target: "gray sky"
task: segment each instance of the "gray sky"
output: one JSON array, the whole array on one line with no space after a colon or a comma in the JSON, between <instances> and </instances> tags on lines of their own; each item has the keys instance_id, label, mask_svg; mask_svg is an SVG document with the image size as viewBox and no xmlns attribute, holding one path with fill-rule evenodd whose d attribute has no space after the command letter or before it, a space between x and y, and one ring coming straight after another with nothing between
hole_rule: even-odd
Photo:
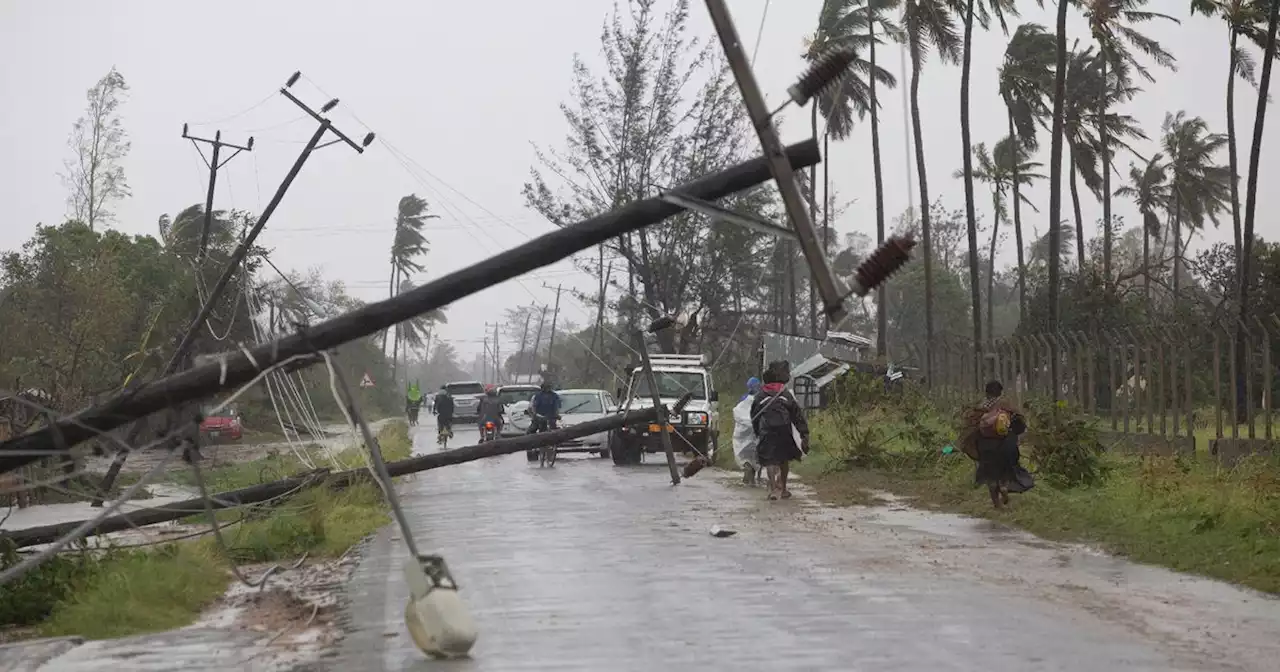
<instances>
[{"instance_id":1,"label":"gray sky","mask_svg":"<svg viewBox=\"0 0 1280 672\"><path fill-rule=\"evenodd\" d=\"M573 53L599 64L599 30L613 3L609 0L500 0L482 3L393 0L360 3L325 0L182 2L166 1L0 0L0 90L7 103L0 112L0 203L4 204L0 249L17 249L39 222L55 224L66 216L65 191L59 177L71 125L84 109L84 92L114 64L133 89L122 112L134 146L125 166L134 195L116 208L120 231L155 234L157 217L203 201L208 172L190 144L179 137L184 121L193 133L210 136L219 128L228 142L256 136L255 152L237 158L220 174L216 208L261 209L315 127L287 100L273 93L295 69L305 75L293 91L316 108L331 96L343 102L332 115L336 125L355 138L370 130L413 161L407 166L379 142L362 156L339 144L319 152L308 162L260 239L282 268L318 268L367 301L385 296L389 245L397 199L412 192L427 199L441 218L430 223L426 280L462 267L552 228L524 206L520 191L534 158L531 143L561 147L565 128L558 106L569 94ZM1154 138L1165 113L1182 109L1206 119L1214 131L1225 132L1226 31L1218 21L1186 16L1186 2L1166 1L1183 24L1151 23L1145 30L1179 57L1178 73L1161 73L1127 109ZM962 184L950 176L962 160L958 116L959 67L931 64L922 77L921 102L931 195L962 209ZM502 308L554 299L542 283L590 286L589 278L566 262L451 305L443 336L468 355L480 349L481 323L501 315ZM802 38L811 31L820 0L773 0L764 27L755 70L771 102L780 101L801 67ZM843 200L857 199L837 228L875 235L868 122L831 151L832 180ZM972 140L992 144L1005 134L1005 116L997 95L996 72L1007 38L994 31L975 36L972 94ZM882 131L887 211L897 214L908 205L905 115L900 91L883 96ZM1280 176L1280 119L1273 114L1266 128L1257 229L1264 239L1280 235L1270 188ZM1242 176L1246 170L1256 96L1243 82L1236 90ZM728 0L747 46L753 45L766 0ZM1024 223L1043 233L1047 226L1047 188L1030 194L1044 214L1028 213ZM715 39L702 2L692 2L692 31L704 39ZM807 114L793 114L784 128L789 142L807 136ZM589 312L566 295L561 318L585 324ZM1053 15L1025 1L1023 21L1053 26ZM1101 213L1100 205L1083 195L1087 234ZM1131 205L1117 198L1114 209L1131 226L1140 221ZM1220 230L1206 231L1208 241L1231 240L1229 215ZM1072 15L1069 35L1088 40L1084 20ZM889 47L882 66L898 72L898 48ZM978 209L989 217L989 193L979 190ZM1065 182L1063 219L1071 218ZM1118 156L1116 164L1124 172L1131 157ZM1010 242L1001 259L1014 258Z\"/></svg>"}]
</instances>

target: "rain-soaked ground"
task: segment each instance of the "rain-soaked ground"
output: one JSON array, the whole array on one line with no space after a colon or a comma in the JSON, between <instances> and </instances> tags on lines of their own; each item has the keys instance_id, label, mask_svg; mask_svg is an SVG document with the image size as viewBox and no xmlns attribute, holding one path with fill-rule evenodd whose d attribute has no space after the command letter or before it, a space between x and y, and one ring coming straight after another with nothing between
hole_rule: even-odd
<instances>
[{"instance_id":1,"label":"rain-soaked ground","mask_svg":"<svg viewBox=\"0 0 1280 672\"><path fill-rule=\"evenodd\" d=\"M673 489L661 460L623 469L597 458L562 457L555 467L543 469L517 455L418 474L399 489L423 551L443 549L482 633L470 661L428 663L409 641L401 616L408 595L399 569L407 554L394 527L385 528L363 551L363 558L347 588L346 638L326 664L330 670L896 670L1001 672L1007 670L1280 670L1280 601L1250 591L1123 561L1079 547L1049 543L992 523L895 507L871 509L831 509L818 506L800 490L792 502L764 502L763 491L736 486L724 473L707 470ZM417 452L434 451L434 430L424 424L416 434ZM709 535L713 524L738 531L726 539ZM456 445L470 443L475 432L458 431Z\"/></svg>"}]
</instances>

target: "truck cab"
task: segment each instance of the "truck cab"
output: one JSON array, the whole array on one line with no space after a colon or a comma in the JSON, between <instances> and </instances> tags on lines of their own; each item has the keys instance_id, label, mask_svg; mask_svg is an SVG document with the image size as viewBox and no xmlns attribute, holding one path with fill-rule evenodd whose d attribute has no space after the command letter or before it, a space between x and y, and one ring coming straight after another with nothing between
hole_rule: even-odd
<instances>
[{"instance_id":1,"label":"truck cab","mask_svg":"<svg viewBox=\"0 0 1280 672\"><path fill-rule=\"evenodd\" d=\"M659 431L670 433L673 451L681 453L704 454L712 459L718 446L719 425L718 395L704 355L653 354L650 359L662 404L669 409L686 393L692 393L692 399L680 414L671 414L665 427L655 423L646 426L624 427L610 436L610 454L616 464L635 464L641 461L644 453L662 452ZM627 382L620 395L621 410L633 410L653 407L652 392L642 366L636 365L631 368Z\"/></svg>"}]
</instances>

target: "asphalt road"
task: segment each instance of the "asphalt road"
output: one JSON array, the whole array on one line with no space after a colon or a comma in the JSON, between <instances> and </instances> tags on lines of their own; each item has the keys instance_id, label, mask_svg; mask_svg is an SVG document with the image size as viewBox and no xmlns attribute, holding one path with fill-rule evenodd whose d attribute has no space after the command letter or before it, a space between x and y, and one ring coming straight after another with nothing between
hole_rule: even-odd
<instances>
[{"instance_id":1,"label":"asphalt road","mask_svg":"<svg viewBox=\"0 0 1280 672\"><path fill-rule=\"evenodd\" d=\"M414 648L401 620L407 592L399 570L406 553L393 525L373 539L348 589L347 639L326 665L331 670L895 670L1000 672L1007 670L1275 670L1280 654L1280 602L1252 592L1131 563L1078 547L1050 543L988 523L894 507L875 509L829 509L802 494L790 502L765 502L762 490L737 486L729 476L709 469L673 489L661 459L624 469L597 458L563 456L554 468L542 468L516 455L421 473L400 488L422 550L443 550L481 629L472 660L431 664ZM435 450L433 427L417 429L416 451ZM732 538L712 537L713 524L738 531ZM471 443L475 432L458 429L456 445Z\"/></svg>"}]
</instances>

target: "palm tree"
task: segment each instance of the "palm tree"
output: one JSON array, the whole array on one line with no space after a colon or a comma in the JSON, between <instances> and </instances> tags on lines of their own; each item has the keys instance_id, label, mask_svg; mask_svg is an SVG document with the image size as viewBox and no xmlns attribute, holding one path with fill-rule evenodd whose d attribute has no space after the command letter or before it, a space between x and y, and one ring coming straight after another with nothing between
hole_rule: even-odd
<instances>
[{"instance_id":1,"label":"palm tree","mask_svg":"<svg viewBox=\"0 0 1280 672\"><path fill-rule=\"evenodd\" d=\"M1159 65L1176 71L1175 58L1158 43L1134 29L1131 24L1161 19L1180 22L1171 16L1145 10L1149 0L1078 0L1082 6L1084 15L1089 23L1091 34L1101 50L1102 60L1102 80L1111 83L1118 83L1125 78L1113 79L1108 76L1108 70L1122 72L1132 68L1150 83L1156 80L1134 54L1135 50L1153 59ZM1100 129L1100 145L1102 170L1103 236L1103 266L1105 283L1111 282L1111 261L1112 239L1110 179L1112 168L1112 145L1108 137L1108 129L1103 125ZM1099 116L1105 116L1113 100L1106 95L1100 95L1096 100ZM1162 4L1168 4L1168 0L1162 0Z\"/></svg>"},{"instance_id":2,"label":"palm tree","mask_svg":"<svg viewBox=\"0 0 1280 672\"><path fill-rule=\"evenodd\" d=\"M1170 198L1167 167L1161 154L1156 154L1141 168L1131 163L1129 170L1129 184L1117 189L1114 195L1131 198L1142 215L1143 241L1142 261L1144 282L1144 299L1149 312L1151 308L1150 273L1150 241L1152 237L1160 235L1162 227L1159 217L1159 213L1168 209Z\"/></svg>"},{"instance_id":3,"label":"palm tree","mask_svg":"<svg viewBox=\"0 0 1280 672\"><path fill-rule=\"evenodd\" d=\"M901 23L911 59L910 110L920 195L920 209L925 287L926 379L933 380L932 354L934 342L931 232L926 164L922 141L919 101L920 78L925 59L933 49L944 62L956 62L961 42L956 34L954 22L945 0L904 0Z\"/></svg>"},{"instance_id":4,"label":"palm tree","mask_svg":"<svg viewBox=\"0 0 1280 672\"><path fill-rule=\"evenodd\" d=\"M1039 263L1052 264L1051 258L1056 258L1060 264L1063 259L1069 260L1075 240L1075 230L1071 227L1060 227L1058 236L1057 255L1050 255L1051 245L1051 234L1047 232L1041 236L1036 236L1030 246L1029 256L1031 264Z\"/></svg>"},{"instance_id":5,"label":"palm tree","mask_svg":"<svg viewBox=\"0 0 1280 672\"><path fill-rule=\"evenodd\" d=\"M1051 249L1057 249L1060 243L1061 186L1063 119L1067 62L1066 29L1067 8L1071 0L1059 0L1056 22L1056 50L1051 129L1049 241ZM1048 267L1049 319L1049 331L1056 333L1059 325L1060 255L1050 255ZM1054 401L1060 396L1060 364L1055 347L1050 362L1050 383Z\"/></svg>"},{"instance_id":6,"label":"palm tree","mask_svg":"<svg viewBox=\"0 0 1280 672\"><path fill-rule=\"evenodd\" d=\"M962 148L963 180L965 197L967 232L969 247L969 262L975 355L974 387L981 384L982 357L983 343L982 337L977 240L977 226L973 180L972 151L970 124L970 89L972 36L975 18L984 30L989 28L993 17L998 21L1003 31L1007 34L1007 26L1004 16L1006 12L1016 16L1017 12L1012 0L963 0L963 26L960 101L960 119Z\"/></svg>"},{"instance_id":7,"label":"palm tree","mask_svg":"<svg viewBox=\"0 0 1280 672\"><path fill-rule=\"evenodd\" d=\"M881 15L883 11L896 5L899 0L824 0L815 32L807 41L805 61L813 62L823 54L835 49L848 49L858 54L865 46L869 49L872 61L855 58L836 86L823 90L811 110L811 126L814 139L818 138L818 116L822 116L826 123L822 139L824 147L823 155L828 156L829 140L844 140L852 132L854 112L863 120L870 111L873 121L873 144L878 146L875 87L878 81L891 88L896 86L896 77L875 64L875 24L880 23L885 31L895 32L897 28ZM823 244L826 251L830 243L829 161L823 163ZM808 192L811 217L817 218L816 167L810 167ZM809 290L812 335L816 336L816 299L811 282ZM878 154L878 149L873 146L873 154Z\"/></svg>"},{"instance_id":8,"label":"palm tree","mask_svg":"<svg viewBox=\"0 0 1280 672\"><path fill-rule=\"evenodd\" d=\"M1017 184L1030 185L1035 179L1044 179L1043 175L1036 172L1044 165L1032 160L1031 154L1015 135L999 140L990 155L984 143L979 143L973 150L978 167L970 173L972 178L989 185L992 192L993 224L989 253L986 302L988 343L993 339L993 299L996 249L1001 217L1007 217L1006 196L1012 192L1014 198L1020 198L1035 211L1035 206L1016 189ZM958 170L957 177L961 176Z\"/></svg>"},{"instance_id":9,"label":"palm tree","mask_svg":"<svg viewBox=\"0 0 1280 672\"><path fill-rule=\"evenodd\" d=\"M1243 78L1252 85L1257 86L1255 74L1256 65L1251 55L1238 45L1238 37L1242 35L1261 46L1266 40L1266 7L1263 0L1191 0L1190 7L1192 15L1199 13L1209 17L1220 17L1227 25L1229 35L1228 42L1229 59L1226 94L1226 104L1229 165L1233 178L1231 184L1231 205L1236 256L1240 258L1243 243L1238 186L1239 173L1235 123L1235 77Z\"/></svg>"},{"instance_id":10,"label":"palm tree","mask_svg":"<svg viewBox=\"0 0 1280 672\"><path fill-rule=\"evenodd\" d=\"M427 343L430 334L436 325L448 323L443 310L437 309L414 317L397 324L396 348L394 346L391 367L391 377L394 381L398 365L400 352L398 347L400 343L404 344L406 360L410 349L422 349ZM417 286L408 278L403 278L398 287L398 293L409 292Z\"/></svg>"},{"instance_id":11,"label":"palm tree","mask_svg":"<svg viewBox=\"0 0 1280 672\"><path fill-rule=\"evenodd\" d=\"M423 199L411 194L401 198L398 204L393 240L390 253L391 267L389 285L389 294L392 298L399 293L400 282L413 273L420 272L424 269L417 261L418 257L427 251L427 242L423 232L426 221L437 217L429 213L429 204ZM385 350L388 333L383 333L383 349Z\"/></svg>"},{"instance_id":12,"label":"palm tree","mask_svg":"<svg viewBox=\"0 0 1280 672\"><path fill-rule=\"evenodd\" d=\"M1036 133L1038 122L1049 114L1045 101L1053 83L1055 37L1039 25L1030 23L1021 25L1016 29L1006 48L1003 62L999 70L999 91L1006 108L1009 137L1016 137L1023 150L1030 153L1038 148ZM1020 321L1026 320L1026 264L1021 215L1021 180L1017 174L1018 164L1014 161L1012 178L1013 216L1017 253Z\"/></svg>"},{"instance_id":13,"label":"palm tree","mask_svg":"<svg viewBox=\"0 0 1280 672\"><path fill-rule=\"evenodd\" d=\"M1174 114L1167 114L1162 125L1162 149L1168 160L1172 215L1171 221L1174 235L1174 265L1173 290L1176 298L1178 293L1183 259L1182 228L1185 223L1194 232L1203 227L1206 219L1218 225L1218 216L1229 207L1231 174L1229 167L1215 164L1214 155L1227 144L1227 135L1209 132L1207 124L1201 117L1187 118L1184 110Z\"/></svg>"},{"instance_id":14,"label":"palm tree","mask_svg":"<svg viewBox=\"0 0 1280 672\"><path fill-rule=\"evenodd\" d=\"M1108 76L1105 59L1097 52L1089 48L1084 50L1073 50L1069 58L1063 116L1064 130L1068 154L1069 184L1076 226L1076 243L1079 268L1084 268L1085 260L1084 248L1085 240L1079 193L1078 178L1104 205L1104 211L1109 211L1109 202L1101 193L1109 188L1109 179L1099 173L1099 152L1110 154L1118 147L1134 152L1127 139L1146 139L1146 135L1132 116L1110 111L1118 105L1132 99L1139 90L1128 83L1127 68L1114 68ZM1104 212L1104 249L1109 228L1107 217ZM1099 107L1108 111L1099 114ZM1109 147L1103 148L1104 139ZM1098 100L1106 98L1100 106Z\"/></svg>"}]
</instances>

